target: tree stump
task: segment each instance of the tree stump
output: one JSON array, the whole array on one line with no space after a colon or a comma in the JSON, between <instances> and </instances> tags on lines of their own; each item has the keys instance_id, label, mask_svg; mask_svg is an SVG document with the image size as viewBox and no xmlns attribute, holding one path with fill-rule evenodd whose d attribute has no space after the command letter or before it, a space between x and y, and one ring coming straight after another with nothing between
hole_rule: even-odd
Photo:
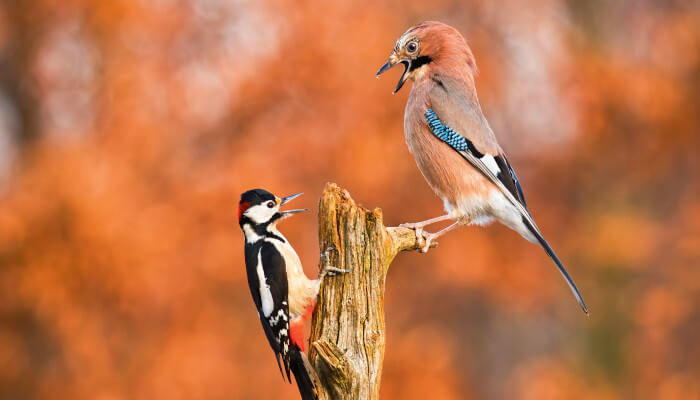
<instances>
[{"instance_id":1,"label":"tree stump","mask_svg":"<svg viewBox=\"0 0 700 400\"><path fill-rule=\"evenodd\" d=\"M321 254L327 253L329 264L339 268L352 270L347 273L325 278L322 283L312 321L309 351L309 359L320 380L319 399L351 399L374 400L379 398L379 392L385 344L384 294L386 275L390 264L400 251L419 249L414 230L406 228L384 227L381 209L370 211L355 203L348 192L331 183L327 185L320 200L319 213L319 235Z\"/></svg>"}]
</instances>

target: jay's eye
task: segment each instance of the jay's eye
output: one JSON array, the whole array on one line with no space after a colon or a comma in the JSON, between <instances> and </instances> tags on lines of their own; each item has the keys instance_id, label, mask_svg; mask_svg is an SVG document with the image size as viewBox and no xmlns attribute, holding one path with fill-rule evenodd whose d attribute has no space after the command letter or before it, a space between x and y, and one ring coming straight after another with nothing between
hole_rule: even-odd
<instances>
[{"instance_id":1,"label":"jay's eye","mask_svg":"<svg viewBox=\"0 0 700 400\"><path fill-rule=\"evenodd\" d=\"M275 204L273 201L269 201L268 203L267 201L267 207L269 208L273 208Z\"/></svg>"},{"instance_id":2,"label":"jay's eye","mask_svg":"<svg viewBox=\"0 0 700 400\"><path fill-rule=\"evenodd\" d=\"M417 44L416 42L412 42L408 44L406 48L409 53L412 53L416 51L417 49Z\"/></svg>"}]
</instances>

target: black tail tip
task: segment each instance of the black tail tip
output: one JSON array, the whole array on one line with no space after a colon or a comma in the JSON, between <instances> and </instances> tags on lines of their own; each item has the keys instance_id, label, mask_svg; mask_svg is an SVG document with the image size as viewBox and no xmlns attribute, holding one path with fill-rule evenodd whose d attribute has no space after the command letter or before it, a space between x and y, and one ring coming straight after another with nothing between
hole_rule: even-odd
<instances>
[{"instance_id":1,"label":"black tail tip","mask_svg":"<svg viewBox=\"0 0 700 400\"><path fill-rule=\"evenodd\" d=\"M574 290L574 294L578 303L582 310L586 315L586 316L590 316L590 313L588 308L586 304L577 289L571 289Z\"/></svg>"},{"instance_id":2,"label":"black tail tip","mask_svg":"<svg viewBox=\"0 0 700 400\"><path fill-rule=\"evenodd\" d=\"M306 356L300 349L293 345L290 351L290 368L295 378L302 400L318 400L318 395L317 391L318 381L315 371L308 360Z\"/></svg>"}]
</instances>

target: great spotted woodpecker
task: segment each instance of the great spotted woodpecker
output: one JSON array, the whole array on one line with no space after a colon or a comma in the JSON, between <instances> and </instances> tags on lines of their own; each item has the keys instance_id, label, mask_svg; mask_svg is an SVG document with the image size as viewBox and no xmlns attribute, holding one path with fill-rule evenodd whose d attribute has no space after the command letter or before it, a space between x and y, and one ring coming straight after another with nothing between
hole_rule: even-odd
<instances>
[{"instance_id":1,"label":"great spotted woodpecker","mask_svg":"<svg viewBox=\"0 0 700 400\"><path fill-rule=\"evenodd\" d=\"M280 198L263 189L255 189L242 193L238 211L239 223L245 237L245 259L248 282L255 305L266 336L275 354L281 373L283 364L287 379L291 384L290 369L295 378L303 400L317 399L315 382L304 354L304 321L309 318L315 306L317 296L322 278L328 273L348 271L326 265L317 280L308 279L304 273L300 259L287 240L277 228L277 223L290 216L307 210L303 209L280 211L280 207L302 194L300 193Z\"/></svg>"}]
</instances>

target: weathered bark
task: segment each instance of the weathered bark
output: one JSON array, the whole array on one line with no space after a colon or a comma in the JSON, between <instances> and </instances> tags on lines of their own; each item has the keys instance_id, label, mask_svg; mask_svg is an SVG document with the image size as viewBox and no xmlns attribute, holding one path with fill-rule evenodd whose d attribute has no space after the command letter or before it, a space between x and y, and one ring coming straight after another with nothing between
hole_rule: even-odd
<instances>
[{"instance_id":1,"label":"weathered bark","mask_svg":"<svg viewBox=\"0 0 700 400\"><path fill-rule=\"evenodd\" d=\"M386 275L391 262L400 251L419 249L414 230L404 228L384 227L380 208L370 211L356 204L347 192L334 184L328 184L321 198L319 207L320 247L322 253L327 250L329 264L339 268L352 269L348 273L325 278L321 286L317 306L313 315L310 342L309 358L320 379L319 399L354 399L371 400L378 399L385 343L384 296Z\"/></svg>"}]
</instances>

